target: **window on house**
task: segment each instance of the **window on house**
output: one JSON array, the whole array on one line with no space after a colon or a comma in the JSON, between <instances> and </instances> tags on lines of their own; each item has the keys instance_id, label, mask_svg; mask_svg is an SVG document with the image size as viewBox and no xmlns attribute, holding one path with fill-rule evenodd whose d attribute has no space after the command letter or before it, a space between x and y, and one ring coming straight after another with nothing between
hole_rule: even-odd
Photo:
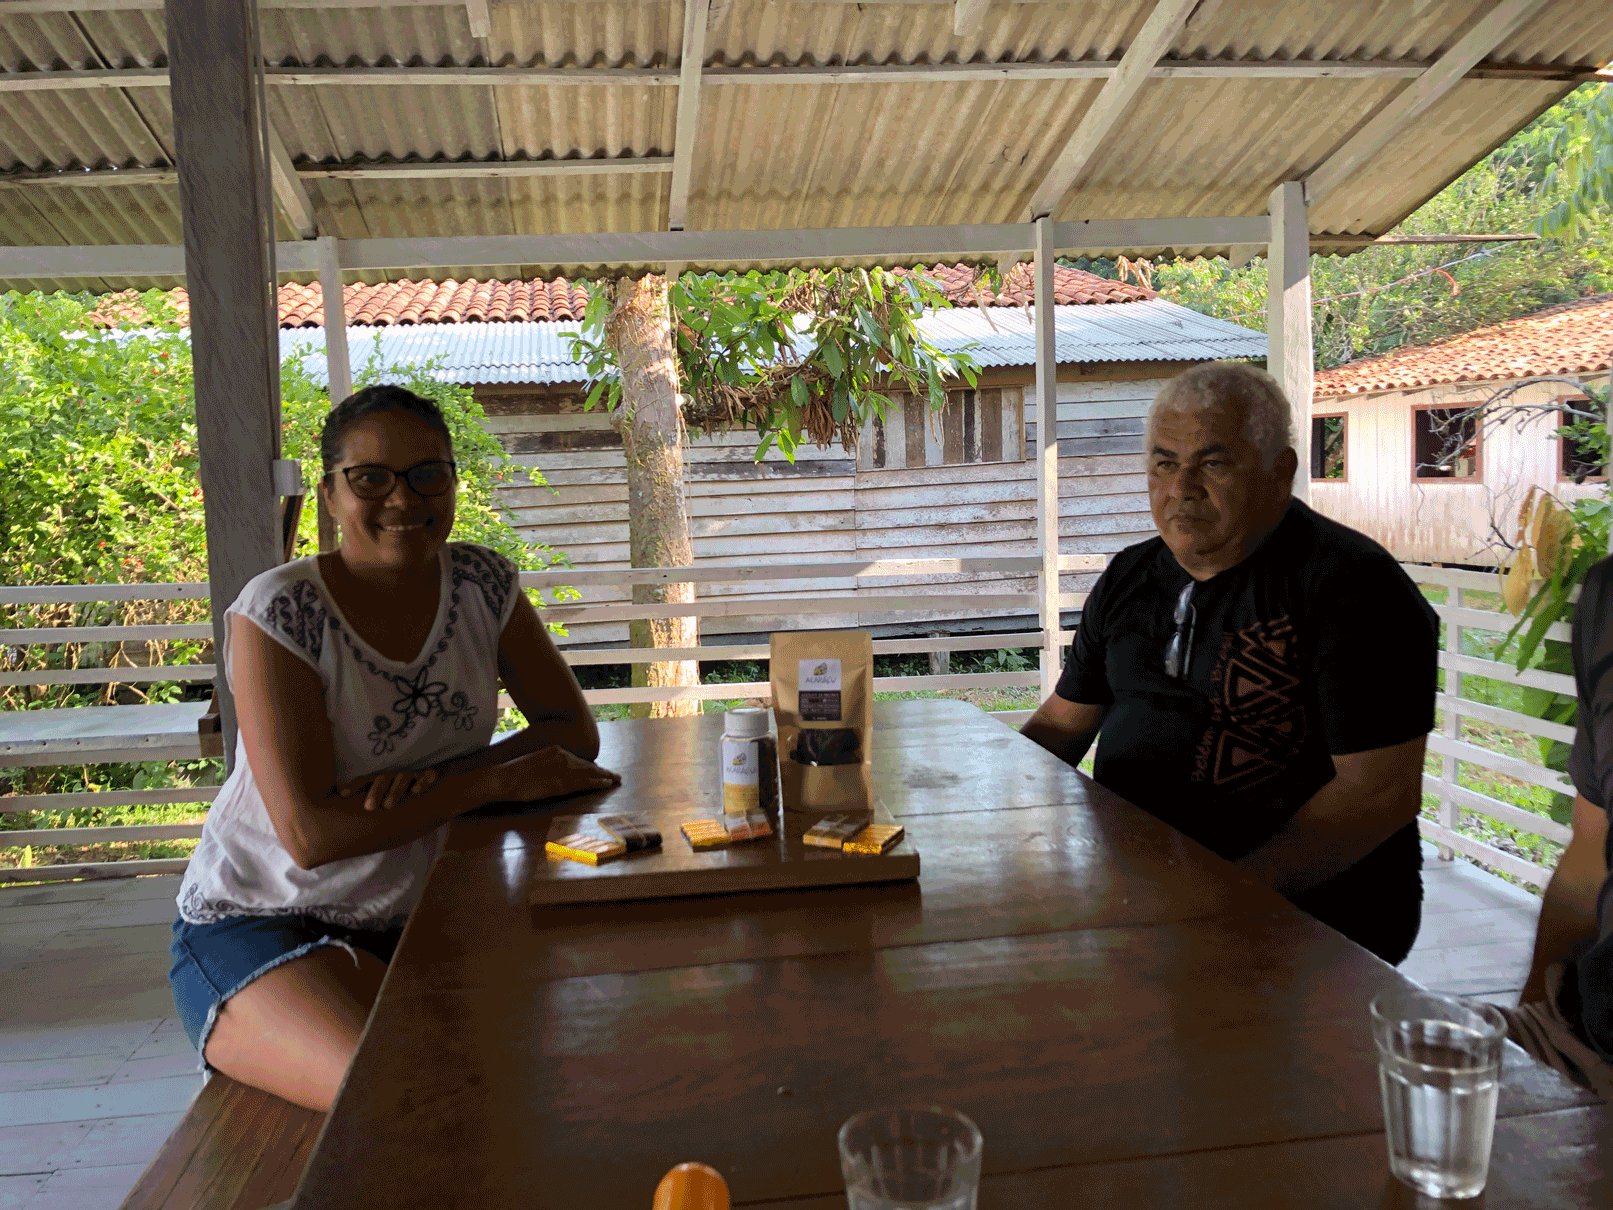
<instances>
[{"instance_id":1,"label":"window on house","mask_svg":"<svg viewBox=\"0 0 1613 1210\"><path fill-rule=\"evenodd\" d=\"M984 463L1017 462L1024 460L1024 391L1014 388L948 391L946 406L938 413L930 408L927 397L895 393L885 417L863 427L858 455L858 470L903 469Z\"/></svg>"},{"instance_id":2,"label":"window on house","mask_svg":"<svg viewBox=\"0 0 1613 1210\"><path fill-rule=\"evenodd\" d=\"M1313 416L1311 424L1310 455L1312 480L1346 480L1346 417L1342 415Z\"/></svg>"},{"instance_id":3,"label":"window on house","mask_svg":"<svg viewBox=\"0 0 1613 1210\"><path fill-rule=\"evenodd\" d=\"M1413 477L1417 480L1477 480L1480 473L1480 434L1478 417L1470 407L1443 408L1416 408L1412 413L1414 428L1414 458Z\"/></svg>"},{"instance_id":4,"label":"window on house","mask_svg":"<svg viewBox=\"0 0 1613 1210\"><path fill-rule=\"evenodd\" d=\"M1606 468L1601 455L1593 444L1577 437L1565 435L1558 438L1560 452L1559 479L1579 483L1606 480ZM1560 423L1567 425L1583 418L1573 414L1566 409L1589 410L1590 400L1580 397L1566 397L1558 401L1564 408Z\"/></svg>"}]
</instances>

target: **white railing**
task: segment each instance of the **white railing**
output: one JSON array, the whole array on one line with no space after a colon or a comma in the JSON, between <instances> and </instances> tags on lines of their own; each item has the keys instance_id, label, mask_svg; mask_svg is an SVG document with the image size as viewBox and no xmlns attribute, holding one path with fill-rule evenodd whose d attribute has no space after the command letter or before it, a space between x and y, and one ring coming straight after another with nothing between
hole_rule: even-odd
<instances>
[{"instance_id":1,"label":"white railing","mask_svg":"<svg viewBox=\"0 0 1613 1210\"><path fill-rule=\"evenodd\" d=\"M1455 850L1535 886L1543 886L1552 871L1458 832L1462 812L1471 812L1564 844L1570 829L1552 820L1459 784L1466 765L1572 795L1566 777L1535 764L1464 741L1462 719L1480 720L1526 734L1571 742L1573 729L1461 696L1464 675L1573 694L1573 678L1462 654L1463 631L1506 632L1513 621L1508 615L1468 605L1464 593L1497 591L1497 579L1490 574L1404 564L1414 581L1446 588L1449 600L1436 608L1445 624L1445 691L1437 698L1443 723L1429 738L1430 749L1441 756L1441 773L1424 775L1424 789L1439 797L1439 821L1422 820L1422 831L1450 858ZM840 593L816 599L727 596L671 606L615 602L547 607L543 616L557 623L619 622L648 617L757 617L856 613L865 625L903 614L945 612L960 619L992 611L1036 614L1038 593L972 593L959 584L936 590ZM613 587L628 590L635 584L770 582L973 574L1039 580L1041 561L1035 557L983 559L809 563L788 568L742 565L522 573L524 588ZM0 587L0 605L206 598L207 584ZM211 802L216 787L16 796L0 799L0 814L97 807ZM214 664L4 672L2 685L209 681L216 675ZM210 626L42 627L0 631L0 646L208 638ZM763 660L769 652L763 643L737 643L673 649L603 649L566 651L574 666L695 660L704 662ZM202 832L199 823L0 832L6 847L193 838ZM1041 647L1041 630L875 640L876 656ZM585 690L590 705L757 697L771 692L766 681L676 687ZM875 678L877 692L1038 687L1040 668L1018 672L939 674ZM0 882L182 871L185 858L0 869ZM1102 556L1061 556L1061 572L1101 570ZM1031 712L1001 711L994 716L1014 726ZM1061 608L1079 607L1083 594L1062 594ZM1558 623L1547 637L1566 640L1568 627ZM1071 641L1072 632L1060 631L1059 648Z\"/></svg>"},{"instance_id":2,"label":"white railing","mask_svg":"<svg viewBox=\"0 0 1613 1210\"><path fill-rule=\"evenodd\" d=\"M1576 792L1566 777L1539 765L1473 744L1462 739L1462 720L1477 720L1539 737L1572 743L1574 728L1463 697L1463 677L1479 676L1503 683L1549 690L1573 696L1576 687L1570 675L1534 670L1519 671L1514 665L1463 654L1463 633L1468 630L1504 635L1516 621L1509 614L1468 605L1465 594L1475 591L1496 594L1500 589L1496 574L1407 564L1405 568L1417 583L1445 587L1447 603L1435 606L1444 624L1444 645L1438 661L1445 675L1445 689L1437 698L1442 723L1428 738L1429 749L1441 757L1440 774L1423 774L1424 791L1439 796L1438 821L1420 820L1422 834L1439 845L1442 857L1450 858L1455 850L1533 886L1543 887L1553 871L1459 832L1462 813L1471 812L1559 843L1566 843L1572 829L1553 820L1459 784L1463 766L1471 766L1571 796ZM1545 635L1550 639L1567 641L1571 631L1566 623L1555 623Z\"/></svg>"},{"instance_id":3,"label":"white railing","mask_svg":"<svg viewBox=\"0 0 1613 1210\"><path fill-rule=\"evenodd\" d=\"M635 604L630 601L546 606L543 617L560 626L686 616L764 618L855 614L865 626L922 613L961 620L986 614L1037 615L1036 592L970 592L971 585L929 585L826 594L812 599L748 594L701 599L685 604ZM520 577L524 589L616 588L628 593L635 584L773 583L975 575L1038 580L1042 560L1032 557L807 563L793 566L709 565L695 567L527 572ZM218 670L211 664L0 671L0 686L212 681ZM172 625L31 627L0 631L0 647L34 647L76 643L211 638L210 625ZM0 605L83 603L207 598L207 584L0 587ZM0 798L0 814L93 807L211 802L216 786L179 789L30 795ZM193 838L201 834L199 823L0 831L0 844L11 847ZM564 654L573 666L680 661L754 661L768 658L766 644L716 644L688 648L570 650ZM672 687L636 687L584 690L589 705L765 697L771 693L767 681ZM1042 646L1042 631L875 639L875 655L947 653ZM876 692L1033 688L1041 683L1041 669L1035 667L1018 672L952 673L874 678ZM0 868L0 882L175 872L187 865L183 858ZM1102 570L1104 556L1063 555L1060 570L1071 573ZM29 757L31 764L99 762L88 752L47 759ZM1005 723L1018 724L1030 711L998 712ZM1061 607L1078 608L1085 594L1063 594ZM0 766L8 761L0 744ZM501 694L501 708L513 704Z\"/></svg>"}]
</instances>

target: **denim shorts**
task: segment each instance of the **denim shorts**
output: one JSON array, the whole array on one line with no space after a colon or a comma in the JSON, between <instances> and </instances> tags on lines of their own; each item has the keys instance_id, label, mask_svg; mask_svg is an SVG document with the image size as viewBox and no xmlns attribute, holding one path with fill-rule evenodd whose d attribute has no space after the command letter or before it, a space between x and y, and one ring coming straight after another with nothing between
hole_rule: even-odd
<instances>
[{"instance_id":1,"label":"denim shorts","mask_svg":"<svg viewBox=\"0 0 1613 1210\"><path fill-rule=\"evenodd\" d=\"M241 989L278 966L325 946L342 948L356 957L355 949L362 949L388 964L404 929L402 917L385 927L358 929L331 924L309 915L235 916L211 923L195 924L177 918L172 927L170 982L177 1013L200 1058L221 1006Z\"/></svg>"}]
</instances>

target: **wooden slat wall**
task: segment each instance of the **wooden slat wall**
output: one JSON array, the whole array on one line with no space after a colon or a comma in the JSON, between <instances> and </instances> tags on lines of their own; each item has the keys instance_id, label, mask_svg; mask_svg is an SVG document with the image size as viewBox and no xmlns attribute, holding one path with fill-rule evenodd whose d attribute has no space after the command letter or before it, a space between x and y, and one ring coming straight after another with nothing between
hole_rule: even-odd
<instances>
[{"instance_id":1,"label":"wooden slat wall","mask_svg":"<svg viewBox=\"0 0 1613 1210\"><path fill-rule=\"evenodd\" d=\"M873 557L881 559L1034 556L1034 393L1010 387L970 392L966 407L955 404L933 425L922 400L897 400L882 425L866 427L854 457L838 447L800 450L794 466L776 454L756 465L754 435L741 432L691 439L686 456L688 500L696 562L747 559L764 566ZM625 468L619 442L603 413L581 413L574 400L537 396L518 401L506 395L489 408L488 429L503 441L518 465L541 471L550 486L536 488L523 476L500 492L518 532L566 552L578 567L622 567L628 564ZM1061 383L1061 549L1066 553L1110 553L1153 534L1143 478L1141 419L1160 383L1154 380ZM871 578L816 583L702 585L702 596L820 597L826 592L957 593L960 583L995 592L1034 591L1032 580L960 574L931 576L926 580ZM786 628L858 625L858 616L849 610L845 615L705 619L701 633L711 637ZM626 640L625 625L578 624L564 642L578 645ZM1086 592L1095 574L1062 576L1062 592ZM620 589L582 589L584 603L624 599ZM945 625L955 614L902 614L900 620ZM1107 427L1095 440L1092 426Z\"/></svg>"}]
</instances>

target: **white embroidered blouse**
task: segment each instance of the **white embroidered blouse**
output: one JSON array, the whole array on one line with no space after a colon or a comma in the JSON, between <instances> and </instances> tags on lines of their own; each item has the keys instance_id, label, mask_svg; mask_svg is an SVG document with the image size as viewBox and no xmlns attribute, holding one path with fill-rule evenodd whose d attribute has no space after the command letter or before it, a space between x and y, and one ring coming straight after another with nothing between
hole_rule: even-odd
<instances>
[{"instance_id":1,"label":"white embroidered blouse","mask_svg":"<svg viewBox=\"0 0 1613 1210\"><path fill-rule=\"evenodd\" d=\"M249 582L227 612L245 617L318 672L334 743L337 785L382 771L422 769L485 747L494 735L497 717L499 638L513 610L518 589L518 569L495 551L467 543L448 543L439 553L442 581L437 618L421 652L408 664L388 659L368 647L341 616L322 579L315 556L271 568ZM178 895L180 914L189 923L204 923L236 916L309 915L344 927L382 927L413 909L442 846L446 828L384 852L333 861L312 870L299 869L279 840L252 775L244 745L237 743L235 767L214 801ZM222 663L229 676L228 642Z\"/></svg>"}]
</instances>

